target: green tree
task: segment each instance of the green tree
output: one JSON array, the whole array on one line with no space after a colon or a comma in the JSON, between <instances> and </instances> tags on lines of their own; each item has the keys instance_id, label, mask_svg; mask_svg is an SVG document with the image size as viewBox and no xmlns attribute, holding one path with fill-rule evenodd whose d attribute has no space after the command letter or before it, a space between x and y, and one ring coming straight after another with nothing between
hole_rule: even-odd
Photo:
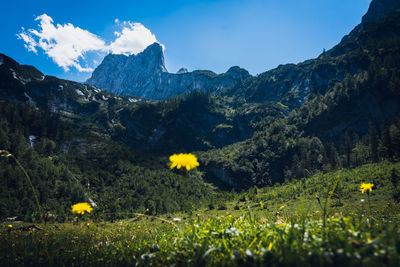
<instances>
[{"instance_id":1,"label":"green tree","mask_svg":"<svg viewBox=\"0 0 400 267\"><path fill-rule=\"evenodd\" d=\"M352 150L350 136L349 136L347 131L346 130L345 137L345 147L344 145L345 150L345 154L346 158L345 157L346 163L346 167L349 168L351 164L351 152Z\"/></svg>"},{"instance_id":2,"label":"green tree","mask_svg":"<svg viewBox=\"0 0 400 267\"><path fill-rule=\"evenodd\" d=\"M390 133L390 128L388 123L387 122L385 119L382 125L382 138L383 144L386 150L387 157L391 160L393 159L393 148L392 139Z\"/></svg>"},{"instance_id":3,"label":"green tree","mask_svg":"<svg viewBox=\"0 0 400 267\"><path fill-rule=\"evenodd\" d=\"M374 162L378 162L379 158L378 153L378 134L376 128L376 127L371 121L369 124L369 146L372 158L372 159Z\"/></svg>"}]
</instances>

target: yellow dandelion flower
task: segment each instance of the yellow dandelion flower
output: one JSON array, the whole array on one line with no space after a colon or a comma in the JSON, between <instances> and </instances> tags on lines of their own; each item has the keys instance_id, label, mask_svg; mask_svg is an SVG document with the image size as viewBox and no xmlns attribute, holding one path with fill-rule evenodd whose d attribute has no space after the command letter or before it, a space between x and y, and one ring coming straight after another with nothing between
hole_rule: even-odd
<instances>
[{"instance_id":1,"label":"yellow dandelion flower","mask_svg":"<svg viewBox=\"0 0 400 267\"><path fill-rule=\"evenodd\" d=\"M90 213L93 209L87 202L82 202L84 203L78 203L74 205L72 205L72 213L83 214L86 212Z\"/></svg>"},{"instance_id":2,"label":"yellow dandelion flower","mask_svg":"<svg viewBox=\"0 0 400 267\"><path fill-rule=\"evenodd\" d=\"M179 154L174 154L169 157L170 163L170 169L172 169L176 167L177 169L186 168L187 172L188 171L191 169L198 167L199 165L198 161L195 155L191 154L192 153L186 154L181 153Z\"/></svg>"},{"instance_id":3,"label":"yellow dandelion flower","mask_svg":"<svg viewBox=\"0 0 400 267\"><path fill-rule=\"evenodd\" d=\"M371 193L372 190L372 186L373 188L374 184L368 183L362 183L360 186L360 190L363 195L366 190L368 193L368 189Z\"/></svg>"}]
</instances>

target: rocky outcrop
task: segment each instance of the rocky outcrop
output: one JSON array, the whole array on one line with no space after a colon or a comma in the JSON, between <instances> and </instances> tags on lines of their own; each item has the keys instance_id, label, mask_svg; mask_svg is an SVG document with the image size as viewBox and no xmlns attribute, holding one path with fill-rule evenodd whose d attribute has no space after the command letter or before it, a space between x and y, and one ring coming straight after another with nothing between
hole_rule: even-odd
<instances>
[{"instance_id":1,"label":"rocky outcrop","mask_svg":"<svg viewBox=\"0 0 400 267\"><path fill-rule=\"evenodd\" d=\"M363 17L362 20L362 24L368 23L379 22L383 20L387 17L391 15L392 13L396 13L400 12L400 1L396 0L373 0L371 3L369 8L367 12Z\"/></svg>"},{"instance_id":2,"label":"rocky outcrop","mask_svg":"<svg viewBox=\"0 0 400 267\"><path fill-rule=\"evenodd\" d=\"M34 67L29 65L21 65L11 58L5 55L0 53L0 99L7 99L13 101L20 101L26 99L25 92L25 85L30 82L43 80L46 77Z\"/></svg>"},{"instance_id":3,"label":"rocky outcrop","mask_svg":"<svg viewBox=\"0 0 400 267\"><path fill-rule=\"evenodd\" d=\"M179 69L176 74L181 74L188 73L188 72L187 68L182 67L182 68Z\"/></svg>"},{"instance_id":4,"label":"rocky outcrop","mask_svg":"<svg viewBox=\"0 0 400 267\"><path fill-rule=\"evenodd\" d=\"M245 70L237 67L223 74L218 75L211 71L198 71L188 72L186 68L181 68L176 74L167 72L164 62L164 57L162 48L157 42L148 47L140 54L128 56L111 54L105 57L102 63L96 68L91 77L87 81L87 83L102 89L104 89L116 94L123 95L127 94L150 99L168 99L169 97L196 90L208 90L219 91L239 85L245 80L252 76Z\"/></svg>"}]
</instances>

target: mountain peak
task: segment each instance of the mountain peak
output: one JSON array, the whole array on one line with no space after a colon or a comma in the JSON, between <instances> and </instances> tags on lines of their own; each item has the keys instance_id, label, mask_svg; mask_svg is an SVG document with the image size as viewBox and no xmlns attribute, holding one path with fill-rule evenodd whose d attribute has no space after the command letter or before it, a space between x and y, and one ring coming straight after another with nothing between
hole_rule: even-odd
<instances>
[{"instance_id":1,"label":"mountain peak","mask_svg":"<svg viewBox=\"0 0 400 267\"><path fill-rule=\"evenodd\" d=\"M136 55L131 55L130 58L136 58L136 60L140 59L144 68L150 71L151 70L159 71L163 72L167 72L165 65L163 50L162 46L159 43L155 42L147 47L143 52L139 53L135 56Z\"/></svg>"},{"instance_id":2,"label":"mountain peak","mask_svg":"<svg viewBox=\"0 0 400 267\"><path fill-rule=\"evenodd\" d=\"M387 16L394 12L400 12L400 1L398 0L372 0L368 9L367 13L363 16L362 21L362 23L370 23L377 22L382 20Z\"/></svg>"},{"instance_id":3,"label":"mountain peak","mask_svg":"<svg viewBox=\"0 0 400 267\"><path fill-rule=\"evenodd\" d=\"M188 69L184 67L183 67L179 69L176 74L181 74L188 73Z\"/></svg>"},{"instance_id":4,"label":"mountain peak","mask_svg":"<svg viewBox=\"0 0 400 267\"><path fill-rule=\"evenodd\" d=\"M34 80L43 80L45 75L34 67L29 65L21 65L13 59L1 53L0 54L0 68L3 69L8 72L11 71L12 74L14 78L23 82Z\"/></svg>"},{"instance_id":5,"label":"mountain peak","mask_svg":"<svg viewBox=\"0 0 400 267\"><path fill-rule=\"evenodd\" d=\"M154 51L158 53L163 53L163 49L162 45L157 42L152 43L151 45L147 46L143 52L148 51Z\"/></svg>"},{"instance_id":6,"label":"mountain peak","mask_svg":"<svg viewBox=\"0 0 400 267\"><path fill-rule=\"evenodd\" d=\"M245 79L251 76L247 70L239 67L240 66L232 66L234 67L230 67L226 73L227 74L228 74L234 78L239 79Z\"/></svg>"}]
</instances>

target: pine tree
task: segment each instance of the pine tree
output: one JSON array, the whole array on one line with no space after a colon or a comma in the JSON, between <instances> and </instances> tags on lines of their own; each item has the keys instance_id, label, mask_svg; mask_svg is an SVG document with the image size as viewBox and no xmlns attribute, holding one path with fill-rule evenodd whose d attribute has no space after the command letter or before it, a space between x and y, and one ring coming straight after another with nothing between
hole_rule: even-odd
<instances>
[{"instance_id":1,"label":"pine tree","mask_svg":"<svg viewBox=\"0 0 400 267\"><path fill-rule=\"evenodd\" d=\"M386 149L387 156L391 161L393 158L393 148L392 139L390 133L390 129L388 124L386 120L384 120L382 127L382 134L383 144Z\"/></svg>"},{"instance_id":2,"label":"pine tree","mask_svg":"<svg viewBox=\"0 0 400 267\"><path fill-rule=\"evenodd\" d=\"M374 162L378 162L379 157L378 156L378 136L377 131L375 126L371 121L369 124L369 145L372 158L372 159Z\"/></svg>"},{"instance_id":3,"label":"pine tree","mask_svg":"<svg viewBox=\"0 0 400 267\"><path fill-rule=\"evenodd\" d=\"M330 142L325 146L327 146L326 148L328 159L327 157L328 162L330 165L332 170L337 168L340 164L339 160L339 156L336 148L332 142Z\"/></svg>"},{"instance_id":4,"label":"pine tree","mask_svg":"<svg viewBox=\"0 0 400 267\"><path fill-rule=\"evenodd\" d=\"M345 137L345 147L346 163L346 167L350 167L351 163L351 150L352 152L351 142L350 138L346 130Z\"/></svg>"}]
</instances>

